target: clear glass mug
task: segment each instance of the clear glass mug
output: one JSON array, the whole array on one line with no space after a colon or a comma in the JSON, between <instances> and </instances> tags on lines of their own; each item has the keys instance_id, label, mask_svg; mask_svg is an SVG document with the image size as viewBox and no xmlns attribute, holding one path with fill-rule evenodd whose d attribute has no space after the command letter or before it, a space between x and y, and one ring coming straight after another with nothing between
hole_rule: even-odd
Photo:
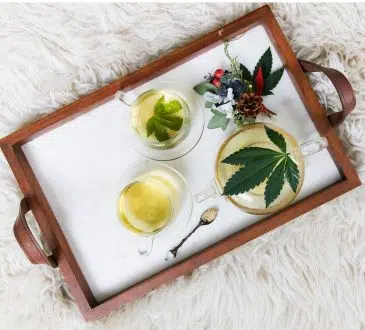
<instances>
[{"instance_id":1,"label":"clear glass mug","mask_svg":"<svg viewBox=\"0 0 365 330\"><path fill-rule=\"evenodd\" d=\"M194 197L196 202L201 202L209 198L214 198L223 196L236 206L248 213L259 215L273 213L287 206L298 194L302 186L304 178L304 157L320 151L328 146L327 140L324 136L311 140L299 145L293 136L279 127L272 124L264 123L253 123L245 125L241 128L233 132L222 144L217 154L215 164L215 176L208 186ZM222 163L222 160L234 152L244 147L257 147L273 149L279 151L266 135L264 126L267 126L282 134L285 138L288 152L298 167L299 173L299 182L295 193L286 181L278 197L270 206L266 208L264 196L265 182L245 193L233 196L227 196L223 195L223 188L230 177L240 167Z\"/></svg>"},{"instance_id":2,"label":"clear glass mug","mask_svg":"<svg viewBox=\"0 0 365 330\"><path fill-rule=\"evenodd\" d=\"M117 216L123 227L138 238L138 253L141 255L149 255L153 247L155 237L165 236L170 239L182 232L189 221L191 216L193 201L192 195L189 187L185 179L178 171L167 165L150 161L145 161L129 167L127 171L122 175L122 179L120 183L121 190L118 194L117 203Z\"/></svg>"},{"instance_id":3,"label":"clear glass mug","mask_svg":"<svg viewBox=\"0 0 365 330\"><path fill-rule=\"evenodd\" d=\"M155 160L172 160L181 157L193 149L199 141L202 135L204 128L204 111L199 97L188 90L167 81L150 82L136 89L139 92L131 91L127 92L119 91L115 94L116 99L122 102L130 112L127 131L129 134L128 138L136 151L148 158ZM165 101L178 100L182 106L182 110L178 113L183 119L183 124L178 133L170 130L171 138L166 141L160 142L152 136L147 137L146 122L153 115L154 105L161 96L165 96Z\"/></svg>"}]
</instances>

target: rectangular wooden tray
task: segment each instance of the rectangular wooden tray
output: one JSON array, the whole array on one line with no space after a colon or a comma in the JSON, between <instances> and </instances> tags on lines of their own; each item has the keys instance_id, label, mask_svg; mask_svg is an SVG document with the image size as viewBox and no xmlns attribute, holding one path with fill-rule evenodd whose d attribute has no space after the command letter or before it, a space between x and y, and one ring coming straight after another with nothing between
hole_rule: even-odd
<instances>
[{"instance_id":1,"label":"rectangular wooden tray","mask_svg":"<svg viewBox=\"0 0 365 330\"><path fill-rule=\"evenodd\" d=\"M172 280L338 196L360 185L360 180L348 159L318 100L269 7L265 6L161 58L141 69L108 85L41 119L18 130L0 141L4 153L45 238L53 259L60 269L85 319L89 320L96 319L155 288ZM308 158L306 165L306 177L302 190L295 203L278 213L265 218L242 213L223 200L207 202L195 207L192 219L197 220L202 210L212 205L219 205L220 219L207 230L202 230L188 243L177 260L167 263L163 261L167 247L161 243L150 257L143 257L133 254L135 244L117 230L116 224L108 221L107 202L102 202L114 188L107 187L104 194L102 182L115 182L115 176L132 162L142 158L132 150L119 152L129 146L118 126L119 120L126 120L121 103L113 99L115 93L121 89L139 91L159 79L178 80L186 86L193 86L201 80L203 75L219 66L228 67L227 61L224 57L222 42L231 40L232 53L237 54L250 68L268 46L273 48L274 66L285 65L285 72L276 95L267 101L278 113L278 125L291 132L301 143L313 135L327 135L329 143L328 149ZM213 164L216 151L228 132L206 130L197 147L181 159L169 163L187 177L193 191L198 192L213 176Z\"/></svg>"}]
</instances>

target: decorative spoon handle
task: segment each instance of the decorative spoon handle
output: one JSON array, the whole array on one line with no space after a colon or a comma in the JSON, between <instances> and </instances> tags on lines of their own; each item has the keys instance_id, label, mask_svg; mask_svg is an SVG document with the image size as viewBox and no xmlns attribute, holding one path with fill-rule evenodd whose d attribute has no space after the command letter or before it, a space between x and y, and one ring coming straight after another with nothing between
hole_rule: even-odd
<instances>
[{"instance_id":1,"label":"decorative spoon handle","mask_svg":"<svg viewBox=\"0 0 365 330\"><path fill-rule=\"evenodd\" d=\"M201 226L205 224L204 221L200 220L200 221L192 230L185 238L183 238L181 242L174 248L170 250L170 251L174 257L176 257L178 249L182 246L187 239Z\"/></svg>"},{"instance_id":2,"label":"decorative spoon handle","mask_svg":"<svg viewBox=\"0 0 365 330\"><path fill-rule=\"evenodd\" d=\"M169 258L170 253L172 254L174 258L176 258L177 252L178 250L191 235L201 226L208 225L212 223L215 219L218 213L218 209L216 208L210 208L203 212L203 213L200 218L199 222L186 237L182 239L182 240L175 248L171 249L165 259L166 260L170 259Z\"/></svg>"}]
</instances>

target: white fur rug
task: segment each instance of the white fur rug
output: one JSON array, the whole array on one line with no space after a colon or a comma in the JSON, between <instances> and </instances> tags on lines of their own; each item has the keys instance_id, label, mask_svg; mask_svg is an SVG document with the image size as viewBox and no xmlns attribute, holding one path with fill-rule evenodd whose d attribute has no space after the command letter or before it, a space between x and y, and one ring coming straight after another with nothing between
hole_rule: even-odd
<instances>
[{"instance_id":1,"label":"white fur rug","mask_svg":"<svg viewBox=\"0 0 365 330\"><path fill-rule=\"evenodd\" d=\"M149 294L144 298L126 306L102 320L86 324L65 290L58 272L47 267L30 265L11 234L21 192L2 154L0 158L0 329L273 329L364 329L365 323L365 187L360 188L230 253L184 277ZM0 137L4 136L22 125L56 109L101 86L142 66L162 54L234 19L259 6L247 4L124 4L78 4L6 4L0 5ZM355 88L358 104L356 111L341 128L340 132L349 155L359 172L365 169L365 5L342 4L273 4L273 9L280 24L298 56L310 60L336 68L346 73ZM317 74L313 80L321 100L327 107L338 108L337 96L329 81Z\"/></svg>"}]
</instances>

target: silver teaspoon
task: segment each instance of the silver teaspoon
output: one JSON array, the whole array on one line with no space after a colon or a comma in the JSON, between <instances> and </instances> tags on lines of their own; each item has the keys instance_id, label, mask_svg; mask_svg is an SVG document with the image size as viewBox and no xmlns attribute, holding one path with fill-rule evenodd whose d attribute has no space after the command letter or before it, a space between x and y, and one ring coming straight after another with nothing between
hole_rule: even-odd
<instances>
[{"instance_id":1,"label":"silver teaspoon","mask_svg":"<svg viewBox=\"0 0 365 330\"><path fill-rule=\"evenodd\" d=\"M210 208L203 212L203 214L201 215L199 223L195 226L189 234L184 238L182 240L177 246L169 251L173 256L175 258L177 254L178 250L185 242L198 228L202 226L211 224L215 219L218 213L218 209L216 208Z\"/></svg>"}]
</instances>

